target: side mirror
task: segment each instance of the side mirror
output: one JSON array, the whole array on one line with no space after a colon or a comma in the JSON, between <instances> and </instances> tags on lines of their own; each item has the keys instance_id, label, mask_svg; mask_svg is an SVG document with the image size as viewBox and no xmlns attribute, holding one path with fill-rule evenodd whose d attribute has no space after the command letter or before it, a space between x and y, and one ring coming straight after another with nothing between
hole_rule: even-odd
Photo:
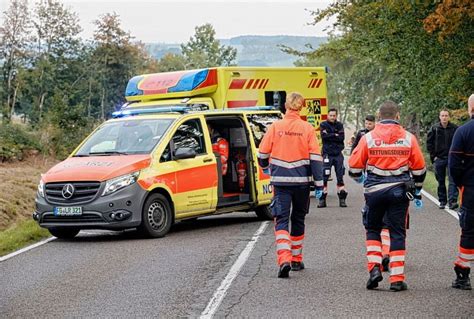
<instances>
[{"instance_id":1,"label":"side mirror","mask_svg":"<svg viewBox=\"0 0 474 319\"><path fill-rule=\"evenodd\" d=\"M183 147L177 149L174 154L173 159L177 160L184 159L194 158L196 157L196 153L194 149L192 148L187 147Z\"/></svg>"}]
</instances>

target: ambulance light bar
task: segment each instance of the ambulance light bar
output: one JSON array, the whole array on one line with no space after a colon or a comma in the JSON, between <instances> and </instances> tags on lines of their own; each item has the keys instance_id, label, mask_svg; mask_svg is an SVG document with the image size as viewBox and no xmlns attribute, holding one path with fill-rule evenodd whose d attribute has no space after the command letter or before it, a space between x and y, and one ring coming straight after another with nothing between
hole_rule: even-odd
<instances>
[{"instance_id":1,"label":"ambulance light bar","mask_svg":"<svg viewBox=\"0 0 474 319\"><path fill-rule=\"evenodd\" d=\"M138 108L134 109L130 108L118 111L112 113L112 117L115 118L119 118L131 116L148 114L169 113L185 113L189 112L192 108L185 106L172 106L170 107L145 108Z\"/></svg>"}]
</instances>

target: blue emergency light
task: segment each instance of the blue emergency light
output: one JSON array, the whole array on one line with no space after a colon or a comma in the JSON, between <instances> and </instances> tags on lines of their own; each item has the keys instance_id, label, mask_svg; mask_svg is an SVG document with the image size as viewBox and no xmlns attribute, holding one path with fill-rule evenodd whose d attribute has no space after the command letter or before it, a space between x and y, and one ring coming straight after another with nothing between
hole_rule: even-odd
<instances>
[{"instance_id":1,"label":"blue emergency light","mask_svg":"<svg viewBox=\"0 0 474 319\"><path fill-rule=\"evenodd\" d=\"M112 113L112 117L115 118L119 118L131 116L151 114L168 113L186 113L191 110L191 108L186 106L174 106L170 107L166 107L148 108L139 108L133 109L131 108L118 111Z\"/></svg>"}]
</instances>

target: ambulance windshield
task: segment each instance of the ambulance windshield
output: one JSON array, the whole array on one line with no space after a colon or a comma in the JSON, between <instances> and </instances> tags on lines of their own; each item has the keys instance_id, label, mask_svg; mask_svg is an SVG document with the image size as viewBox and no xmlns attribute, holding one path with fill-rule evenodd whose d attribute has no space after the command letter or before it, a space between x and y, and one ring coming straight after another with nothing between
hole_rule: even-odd
<instances>
[{"instance_id":1,"label":"ambulance windshield","mask_svg":"<svg viewBox=\"0 0 474 319\"><path fill-rule=\"evenodd\" d=\"M90 136L87 140L74 155L75 157L94 156L120 155L143 154L147 154L151 152L158 143L173 121L173 119L135 119L131 120L117 121L106 123Z\"/></svg>"}]
</instances>

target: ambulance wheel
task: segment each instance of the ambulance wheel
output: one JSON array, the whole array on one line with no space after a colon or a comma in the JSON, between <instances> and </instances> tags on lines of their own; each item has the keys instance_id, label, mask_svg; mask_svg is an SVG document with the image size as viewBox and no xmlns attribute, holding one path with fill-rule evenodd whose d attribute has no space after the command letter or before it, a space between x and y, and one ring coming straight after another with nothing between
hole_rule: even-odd
<instances>
[{"instance_id":1,"label":"ambulance wheel","mask_svg":"<svg viewBox=\"0 0 474 319\"><path fill-rule=\"evenodd\" d=\"M143 208L142 217L142 224L138 227L138 231L146 237L158 238L163 237L167 234L171 227L173 222L172 211L169 203L166 197L161 194L153 194L147 199Z\"/></svg>"},{"instance_id":2,"label":"ambulance wheel","mask_svg":"<svg viewBox=\"0 0 474 319\"><path fill-rule=\"evenodd\" d=\"M48 231L54 236L61 239L71 239L73 238L79 233L80 229L74 228L66 228L56 227L54 228L49 228Z\"/></svg>"},{"instance_id":3,"label":"ambulance wheel","mask_svg":"<svg viewBox=\"0 0 474 319\"><path fill-rule=\"evenodd\" d=\"M262 220L273 220L273 217L271 213L271 209L269 205L263 205L265 206L260 206L255 209L255 212L258 218Z\"/></svg>"}]
</instances>

